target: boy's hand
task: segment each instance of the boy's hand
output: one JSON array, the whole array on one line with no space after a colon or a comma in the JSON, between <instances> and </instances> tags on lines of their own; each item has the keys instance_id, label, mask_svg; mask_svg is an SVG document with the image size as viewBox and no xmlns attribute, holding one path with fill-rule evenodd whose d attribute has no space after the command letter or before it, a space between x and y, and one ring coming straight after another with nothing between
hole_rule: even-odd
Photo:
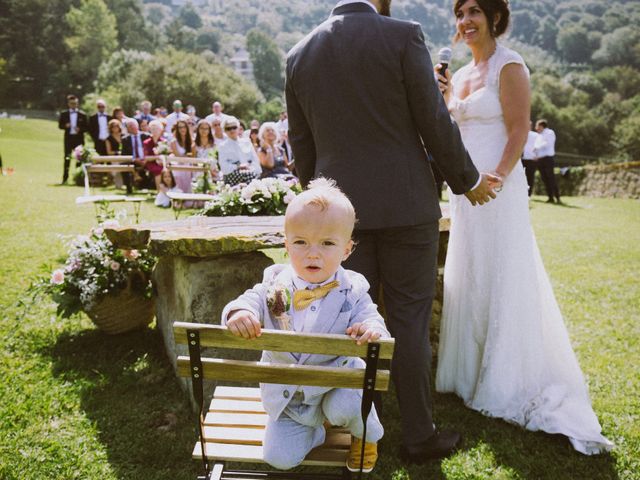
<instances>
[{"instance_id":1,"label":"boy's hand","mask_svg":"<svg viewBox=\"0 0 640 480\"><path fill-rule=\"evenodd\" d=\"M360 322L358 322L347 328L346 333L348 335L352 338L356 339L356 343L359 345L366 343L374 342L379 339L381 335L379 332L372 330L367 326Z\"/></svg>"},{"instance_id":2,"label":"boy's hand","mask_svg":"<svg viewBox=\"0 0 640 480\"><path fill-rule=\"evenodd\" d=\"M259 321L251 311L245 310L236 310L231 312L226 323L227 327L234 335L249 339L255 338L261 336L261 326Z\"/></svg>"}]
</instances>

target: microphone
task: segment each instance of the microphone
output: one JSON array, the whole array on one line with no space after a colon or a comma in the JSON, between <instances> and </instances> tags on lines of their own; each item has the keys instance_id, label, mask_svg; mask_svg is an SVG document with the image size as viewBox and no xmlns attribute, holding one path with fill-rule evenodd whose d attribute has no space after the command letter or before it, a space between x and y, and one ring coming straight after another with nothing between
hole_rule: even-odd
<instances>
[{"instance_id":1,"label":"microphone","mask_svg":"<svg viewBox=\"0 0 640 480\"><path fill-rule=\"evenodd\" d=\"M441 68L439 69L439 73L444 77L452 56L452 49L448 47L443 47L438 53L439 63L441 64Z\"/></svg>"}]
</instances>

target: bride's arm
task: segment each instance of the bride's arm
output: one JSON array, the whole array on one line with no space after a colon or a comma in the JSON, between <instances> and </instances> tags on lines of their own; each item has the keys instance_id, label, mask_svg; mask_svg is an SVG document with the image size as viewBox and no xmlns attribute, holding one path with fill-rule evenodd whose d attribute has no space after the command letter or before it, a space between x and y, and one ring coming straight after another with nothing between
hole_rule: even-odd
<instances>
[{"instance_id":1,"label":"bride's arm","mask_svg":"<svg viewBox=\"0 0 640 480\"><path fill-rule=\"evenodd\" d=\"M522 152L528 136L530 117L530 91L529 80L524 68L521 64L512 63L506 65L502 70L500 76L500 100L508 138L500 161L496 167L495 173L504 179L520 160Z\"/></svg>"}]
</instances>

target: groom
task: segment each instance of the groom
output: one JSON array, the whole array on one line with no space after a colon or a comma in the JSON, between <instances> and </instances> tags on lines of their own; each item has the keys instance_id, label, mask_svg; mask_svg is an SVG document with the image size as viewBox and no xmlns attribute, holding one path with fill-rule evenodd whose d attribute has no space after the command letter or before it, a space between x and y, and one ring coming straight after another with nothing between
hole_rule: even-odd
<instances>
[{"instance_id":1,"label":"groom","mask_svg":"<svg viewBox=\"0 0 640 480\"><path fill-rule=\"evenodd\" d=\"M390 0L342 0L336 5L330 17L293 48L287 56L286 89L290 139L300 180L304 186L314 177L323 176L335 179L354 204L359 220L354 233L357 248L345 266L365 275L371 286L370 293L375 302L382 283L388 326L397 342L392 370L402 418L402 457L406 462L422 463L428 459L446 456L454 450L461 438L457 432L436 430L432 417L430 370L429 324L435 288L440 212L437 192L426 152L430 153L453 193L466 195L473 205L482 204L495 197L489 183L499 179L477 171L463 146L457 126L451 119L435 81L432 63L419 24L389 18Z\"/></svg>"}]
</instances>

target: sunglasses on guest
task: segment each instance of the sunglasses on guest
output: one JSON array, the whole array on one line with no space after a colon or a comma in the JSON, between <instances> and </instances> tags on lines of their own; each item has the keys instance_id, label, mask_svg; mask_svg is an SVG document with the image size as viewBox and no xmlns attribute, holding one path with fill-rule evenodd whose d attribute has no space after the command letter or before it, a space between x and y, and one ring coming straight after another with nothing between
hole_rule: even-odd
<instances>
[{"instance_id":1,"label":"sunglasses on guest","mask_svg":"<svg viewBox=\"0 0 640 480\"><path fill-rule=\"evenodd\" d=\"M230 131L239 129L238 128L238 126L227 126L229 127L225 127L225 131Z\"/></svg>"}]
</instances>

